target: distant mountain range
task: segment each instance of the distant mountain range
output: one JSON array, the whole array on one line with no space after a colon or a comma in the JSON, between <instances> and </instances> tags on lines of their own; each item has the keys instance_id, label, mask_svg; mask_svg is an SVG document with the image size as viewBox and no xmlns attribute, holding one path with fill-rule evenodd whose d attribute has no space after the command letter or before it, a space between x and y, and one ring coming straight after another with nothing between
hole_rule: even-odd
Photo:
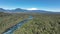
<instances>
[{"instance_id":1,"label":"distant mountain range","mask_svg":"<svg viewBox=\"0 0 60 34\"><path fill-rule=\"evenodd\" d=\"M2 8L0 8L0 12L4 12L11 13L22 13L20 12L27 13L43 13L54 14L60 14L60 12L53 12L49 11L39 10L27 10L18 8L11 10L6 10Z\"/></svg>"},{"instance_id":2,"label":"distant mountain range","mask_svg":"<svg viewBox=\"0 0 60 34\"><path fill-rule=\"evenodd\" d=\"M11 12L9 13L21 12L28 11L23 9L18 8L10 10L6 10L2 8L0 8L0 12Z\"/></svg>"}]
</instances>

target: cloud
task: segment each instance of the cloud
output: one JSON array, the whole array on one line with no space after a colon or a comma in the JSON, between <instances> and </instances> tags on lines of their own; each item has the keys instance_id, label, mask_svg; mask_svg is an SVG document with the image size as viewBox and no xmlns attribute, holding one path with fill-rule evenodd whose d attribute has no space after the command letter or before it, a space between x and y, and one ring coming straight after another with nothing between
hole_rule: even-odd
<instances>
[{"instance_id":1,"label":"cloud","mask_svg":"<svg viewBox=\"0 0 60 34\"><path fill-rule=\"evenodd\" d=\"M36 8L27 8L27 10L39 10Z\"/></svg>"}]
</instances>

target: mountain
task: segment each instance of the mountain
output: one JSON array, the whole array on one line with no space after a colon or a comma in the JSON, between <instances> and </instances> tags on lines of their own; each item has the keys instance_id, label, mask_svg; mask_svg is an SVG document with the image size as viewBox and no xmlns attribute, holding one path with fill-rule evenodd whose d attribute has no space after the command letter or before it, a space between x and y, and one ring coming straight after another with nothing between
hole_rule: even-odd
<instances>
[{"instance_id":1,"label":"mountain","mask_svg":"<svg viewBox=\"0 0 60 34\"><path fill-rule=\"evenodd\" d=\"M18 8L11 10L6 10L2 8L0 8L0 12L9 12L13 13L18 12L23 12L28 11L23 9Z\"/></svg>"},{"instance_id":2,"label":"mountain","mask_svg":"<svg viewBox=\"0 0 60 34\"><path fill-rule=\"evenodd\" d=\"M30 12L41 13L46 13L50 11L39 10L30 10Z\"/></svg>"},{"instance_id":3,"label":"mountain","mask_svg":"<svg viewBox=\"0 0 60 34\"><path fill-rule=\"evenodd\" d=\"M60 12L53 12L49 11L39 10L27 10L19 8L18 8L11 10L6 10L2 8L0 8L0 12L4 12L13 13L22 13L20 12L27 13L41 13L52 14L60 14Z\"/></svg>"},{"instance_id":4,"label":"mountain","mask_svg":"<svg viewBox=\"0 0 60 34\"><path fill-rule=\"evenodd\" d=\"M2 8L0 8L0 12L2 12L7 11Z\"/></svg>"},{"instance_id":5,"label":"mountain","mask_svg":"<svg viewBox=\"0 0 60 34\"><path fill-rule=\"evenodd\" d=\"M23 9L17 8L13 10L10 11L15 12L23 12L28 11Z\"/></svg>"}]
</instances>

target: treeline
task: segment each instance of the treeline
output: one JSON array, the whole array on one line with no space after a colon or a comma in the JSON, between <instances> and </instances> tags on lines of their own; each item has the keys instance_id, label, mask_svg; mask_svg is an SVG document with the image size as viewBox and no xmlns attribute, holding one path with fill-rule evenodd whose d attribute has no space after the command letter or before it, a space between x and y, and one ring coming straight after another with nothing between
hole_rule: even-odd
<instances>
[{"instance_id":1,"label":"treeline","mask_svg":"<svg viewBox=\"0 0 60 34\"><path fill-rule=\"evenodd\" d=\"M10 16L12 14L1 12L0 13L0 17Z\"/></svg>"}]
</instances>

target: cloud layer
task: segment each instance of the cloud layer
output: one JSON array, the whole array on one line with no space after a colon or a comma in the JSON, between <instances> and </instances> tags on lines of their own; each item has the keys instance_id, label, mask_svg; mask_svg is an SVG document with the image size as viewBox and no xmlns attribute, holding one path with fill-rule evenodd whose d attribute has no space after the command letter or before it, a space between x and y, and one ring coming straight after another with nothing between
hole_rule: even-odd
<instances>
[{"instance_id":1,"label":"cloud layer","mask_svg":"<svg viewBox=\"0 0 60 34\"><path fill-rule=\"evenodd\" d=\"M39 10L36 8L27 8L27 10Z\"/></svg>"}]
</instances>

